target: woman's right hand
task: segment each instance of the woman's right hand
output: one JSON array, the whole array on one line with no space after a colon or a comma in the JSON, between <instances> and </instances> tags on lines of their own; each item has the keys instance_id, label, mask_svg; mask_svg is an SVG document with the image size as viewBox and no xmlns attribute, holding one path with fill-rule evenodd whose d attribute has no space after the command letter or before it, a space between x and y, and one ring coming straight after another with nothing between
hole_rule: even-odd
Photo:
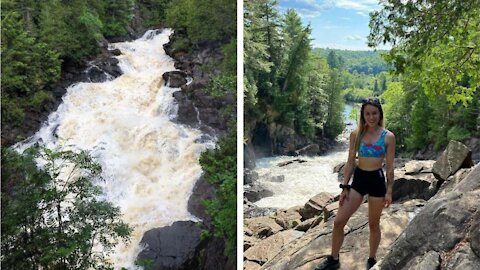
<instances>
[{"instance_id":1,"label":"woman's right hand","mask_svg":"<svg viewBox=\"0 0 480 270\"><path fill-rule=\"evenodd\" d=\"M348 200L349 190L347 189L343 189L342 193L340 195L339 202L340 208L343 205L345 200Z\"/></svg>"}]
</instances>

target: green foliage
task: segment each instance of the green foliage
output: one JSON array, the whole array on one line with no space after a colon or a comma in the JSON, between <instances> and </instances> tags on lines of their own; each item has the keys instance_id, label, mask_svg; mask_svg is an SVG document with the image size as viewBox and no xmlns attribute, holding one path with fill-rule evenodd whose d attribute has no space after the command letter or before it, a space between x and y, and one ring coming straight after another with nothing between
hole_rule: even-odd
<instances>
[{"instance_id":1,"label":"green foliage","mask_svg":"<svg viewBox=\"0 0 480 270\"><path fill-rule=\"evenodd\" d=\"M411 111L409 100L402 84L398 82L393 82L388 84L387 89L388 90L383 93L382 97L384 101L383 109L384 113L384 118L385 126L395 134L396 138L396 144L398 148L403 149L405 146L405 137L409 134L410 130L410 116L409 112Z\"/></svg>"},{"instance_id":2,"label":"green foliage","mask_svg":"<svg viewBox=\"0 0 480 270\"><path fill-rule=\"evenodd\" d=\"M144 25L147 27L157 26L158 25L166 20L166 11L169 4L172 0L135 0L138 5L143 19L144 17Z\"/></svg>"},{"instance_id":3,"label":"green foliage","mask_svg":"<svg viewBox=\"0 0 480 270\"><path fill-rule=\"evenodd\" d=\"M339 57L341 57L344 62L345 68L351 73L355 72L359 74L370 75L377 75L382 72L390 70L389 65L383 60L382 56L386 51L382 50L372 51L356 51L336 49L331 49L315 48L314 50L316 54L326 57L332 52Z\"/></svg>"},{"instance_id":4,"label":"green foliage","mask_svg":"<svg viewBox=\"0 0 480 270\"><path fill-rule=\"evenodd\" d=\"M151 259L139 259L135 261L135 265L142 267L143 267L143 270L153 270L154 268L154 261Z\"/></svg>"},{"instance_id":5,"label":"green foliage","mask_svg":"<svg viewBox=\"0 0 480 270\"><path fill-rule=\"evenodd\" d=\"M51 93L46 91L40 90L33 95L29 101L29 105L34 108L36 109L40 109L43 105L46 102L50 102L54 100L54 99Z\"/></svg>"},{"instance_id":6,"label":"green foliage","mask_svg":"<svg viewBox=\"0 0 480 270\"><path fill-rule=\"evenodd\" d=\"M220 139L215 149L204 152L200 158L200 163L205 174L206 179L217 187L215 194L215 199L203 201L207 211L212 217L212 223L214 227L213 232L214 236L226 238L226 249L225 253L233 259L235 256L237 238L236 231L236 205L237 195L236 189L237 185L236 178L237 173L236 130L233 130L229 135Z\"/></svg>"},{"instance_id":7,"label":"green foliage","mask_svg":"<svg viewBox=\"0 0 480 270\"><path fill-rule=\"evenodd\" d=\"M100 180L101 166L94 162L88 152L54 151L47 149L30 149L22 156L7 148L2 148L2 207L1 211L2 241L2 268L15 269L85 269L95 267L95 269L111 269L106 257L120 240L127 241L132 229L120 220L120 210L104 200L99 199L102 190L93 183ZM34 158L40 158L45 162L39 170L34 163Z\"/></svg>"},{"instance_id":8,"label":"green foliage","mask_svg":"<svg viewBox=\"0 0 480 270\"><path fill-rule=\"evenodd\" d=\"M451 140L462 141L471 137L471 133L466 129L461 127L453 126L448 130L447 135L448 140Z\"/></svg>"},{"instance_id":9,"label":"green foliage","mask_svg":"<svg viewBox=\"0 0 480 270\"><path fill-rule=\"evenodd\" d=\"M374 92L372 90L368 89L350 88L346 88L348 89L343 90L344 97L346 101L359 103L360 102L365 98L369 97L374 96Z\"/></svg>"},{"instance_id":10,"label":"green foliage","mask_svg":"<svg viewBox=\"0 0 480 270\"><path fill-rule=\"evenodd\" d=\"M224 56L224 60L223 58L222 64L224 71L228 74L236 74L237 72L237 39L233 38L231 41L223 46L222 49Z\"/></svg>"},{"instance_id":11,"label":"green foliage","mask_svg":"<svg viewBox=\"0 0 480 270\"><path fill-rule=\"evenodd\" d=\"M411 113L411 126L412 130L410 135L407 139L407 149L410 150L417 149L421 149L427 145L429 141L428 135L429 129L429 124L432 113L428 100L424 93L422 89L419 89Z\"/></svg>"},{"instance_id":12,"label":"green foliage","mask_svg":"<svg viewBox=\"0 0 480 270\"><path fill-rule=\"evenodd\" d=\"M428 97L446 96L449 103L454 104L460 102L464 104L471 102L475 91L480 87L480 73L478 72L480 55L478 48L478 43L480 36L479 19L480 6L477 0L462 1L458 0L450 1L411 1L405 2L393 0L388 0L382 10L373 12L371 16L369 42L370 46L375 46L382 43L390 42L394 45L388 55L387 60L392 63L397 73L407 73L421 83ZM463 83L465 77L469 79L467 84Z\"/></svg>"},{"instance_id":13,"label":"green foliage","mask_svg":"<svg viewBox=\"0 0 480 270\"><path fill-rule=\"evenodd\" d=\"M227 94L236 95L236 81L237 79L235 75L219 74L221 75L216 75L211 78L206 88L206 91L212 96L217 97L221 97L227 95Z\"/></svg>"},{"instance_id":14,"label":"green foliage","mask_svg":"<svg viewBox=\"0 0 480 270\"><path fill-rule=\"evenodd\" d=\"M25 116L24 110L22 108L20 99L12 99L2 95L1 102L1 115L2 127L5 127L5 124L8 123L14 126L21 126L23 123Z\"/></svg>"},{"instance_id":15,"label":"green foliage","mask_svg":"<svg viewBox=\"0 0 480 270\"><path fill-rule=\"evenodd\" d=\"M191 0L180 0L170 2L166 11L166 23L170 26L176 29L181 29L186 31L188 36L193 42L197 43L202 41L227 40L234 36L236 32L236 2L228 0L215 0L211 1Z\"/></svg>"},{"instance_id":16,"label":"green foliage","mask_svg":"<svg viewBox=\"0 0 480 270\"><path fill-rule=\"evenodd\" d=\"M333 139L342 132L345 126L343 119L344 100L341 91L341 71L335 68L330 70L328 84L327 82L326 91L328 98L328 114L325 126L325 133L328 138Z\"/></svg>"}]
</instances>

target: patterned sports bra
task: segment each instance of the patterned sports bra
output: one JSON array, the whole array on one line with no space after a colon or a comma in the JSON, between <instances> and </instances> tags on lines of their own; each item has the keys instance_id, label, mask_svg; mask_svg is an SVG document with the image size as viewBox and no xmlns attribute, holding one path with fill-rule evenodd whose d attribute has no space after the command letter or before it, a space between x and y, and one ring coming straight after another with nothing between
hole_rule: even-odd
<instances>
[{"instance_id":1,"label":"patterned sports bra","mask_svg":"<svg viewBox=\"0 0 480 270\"><path fill-rule=\"evenodd\" d=\"M379 138L375 143L371 144L366 144L361 140L359 149L358 154L359 157L372 157L379 158L385 156L386 150L385 139L387 132L386 128L385 130L384 128Z\"/></svg>"}]
</instances>

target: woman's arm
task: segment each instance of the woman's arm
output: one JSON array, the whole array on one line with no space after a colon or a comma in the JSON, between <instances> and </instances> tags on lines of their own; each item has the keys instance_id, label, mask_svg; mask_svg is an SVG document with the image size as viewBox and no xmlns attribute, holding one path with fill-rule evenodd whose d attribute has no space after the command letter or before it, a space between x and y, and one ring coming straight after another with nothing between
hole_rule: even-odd
<instances>
[{"instance_id":1,"label":"woman's arm","mask_svg":"<svg viewBox=\"0 0 480 270\"><path fill-rule=\"evenodd\" d=\"M356 131L354 131L350 134L349 151L347 162L345 166L343 184L346 185L348 184L353 173L353 171L355 164L356 152L355 145L356 135Z\"/></svg>"},{"instance_id":2,"label":"woman's arm","mask_svg":"<svg viewBox=\"0 0 480 270\"><path fill-rule=\"evenodd\" d=\"M385 207L388 207L392 201L393 186L394 180L394 169L395 147L395 136L392 132L388 132L387 136L386 137L386 145L387 149L386 158L386 165L387 187L387 193L385 199Z\"/></svg>"}]
</instances>

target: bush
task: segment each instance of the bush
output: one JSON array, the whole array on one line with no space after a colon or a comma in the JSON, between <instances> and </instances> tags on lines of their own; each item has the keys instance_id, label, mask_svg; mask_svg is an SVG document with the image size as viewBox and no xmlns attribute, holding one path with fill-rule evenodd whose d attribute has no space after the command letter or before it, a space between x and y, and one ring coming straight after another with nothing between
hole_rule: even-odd
<instances>
[{"instance_id":1,"label":"bush","mask_svg":"<svg viewBox=\"0 0 480 270\"><path fill-rule=\"evenodd\" d=\"M462 141L471 137L471 133L467 130L464 128L456 126L452 126L448 131L447 136L448 140L451 140Z\"/></svg>"},{"instance_id":2,"label":"bush","mask_svg":"<svg viewBox=\"0 0 480 270\"><path fill-rule=\"evenodd\" d=\"M28 104L32 107L36 109L40 109L45 102L52 101L54 100L52 93L41 90L40 90L33 95L28 102Z\"/></svg>"}]
</instances>

